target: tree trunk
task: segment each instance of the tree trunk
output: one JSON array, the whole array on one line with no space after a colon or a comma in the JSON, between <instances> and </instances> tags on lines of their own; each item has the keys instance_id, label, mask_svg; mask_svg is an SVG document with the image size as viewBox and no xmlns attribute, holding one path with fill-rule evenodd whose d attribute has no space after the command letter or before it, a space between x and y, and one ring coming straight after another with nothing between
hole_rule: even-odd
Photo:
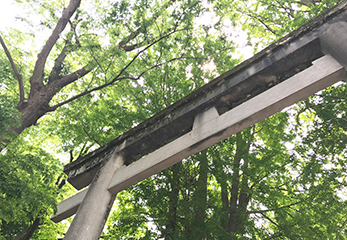
<instances>
[{"instance_id":1,"label":"tree trunk","mask_svg":"<svg viewBox=\"0 0 347 240\"><path fill-rule=\"evenodd\" d=\"M225 172L224 171L224 167L222 162L221 155L222 153L218 150L213 150L208 152L212 155L211 156L213 161L212 175L213 174L221 188L221 196L220 194L222 204L222 208L219 213L220 218L220 222L222 229L226 232L228 232L229 213L230 213L229 204L229 196L228 181L227 183L228 178Z\"/></svg>"},{"instance_id":2,"label":"tree trunk","mask_svg":"<svg viewBox=\"0 0 347 240\"><path fill-rule=\"evenodd\" d=\"M25 235L21 240L29 240L32 236L34 233L38 228L40 224L41 219L39 217L35 219L35 220L28 229Z\"/></svg>"},{"instance_id":3,"label":"tree trunk","mask_svg":"<svg viewBox=\"0 0 347 240\"><path fill-rule=\"evenodd\" d=\"M238 217L238 204L239 196L240 166L240 162L244 155L245 149L245 142L242 137L243 134L240 132L236 134L236 151L234 159L233 168L232 186L231 191L230 206L229 227L229 232L234 233L235 233L237 229Z\"/></svg>"},{"instance_id":4,"label":"tree trunk","mask_svg":"<svg viewBox=\"0 0 347 240\"><path fill-rule=\"evenodd\" d=\"M222 225L222 228L226 231L224 232L228 232L228 225L229 219L228 221L230 209L229 204L229 195L227 187L227 184L225 180L225 184L221 184L221 198L222 202L223 210L220 217L220 221Z\"/></svg>"},{"instance_id":5,"label":"tree trunk","mask_svg":"<svg viewBox=\"0 0 347 240\"><path fill-rule=\"evenodd\" d=\"M248 175L248 160L246 156L244 159L244 164L242 167L242 175L241 186L240 190L238 207L237 212L237 217L238 215L237 222L237 229L236 229L238 233L243 233L244 231L244 224L247 219L247 206L249 202L251 194L249 193L248 178L247 173Z\"/></svg>"},{"instance_id":6,"label":"tree trunk","mask_svg":"<svg viewBox=\"0 0 347 240\"><path fill-rule=\"evenodd\" d=\"M204 150L196 155L200 163L199 166L199 177L197 181L197 185L193 200L195 204L193 224L194 225L191 237L193 239L204 239L205 231L205 223L207 203L207 183L208 169L208 165L207 150Z\"/></svg>"},{"instance_id":7,"label":"tree trunk","mask_svg":"<svg viewBox=\"0 0 347 240\"><path fill-rule=\"evenodd\" d=\"M17 236L11 239L13 240L29 240L37 229L38 229L40 225L41 219L40 217L37 217L30 225L29 227L25 229L20 233L16 235Z\"/></svg>"},{"instance_id":8,"label":"tree trunk","mask_svg":"<svg viewBox=\"0 0 347 240\"><path fill-rule=\"evenodd\" d=\"M21 74L18 71L4 41L0 38L1 44L6 53L7 57L11 64L13 70L18 81L20 92L20 99L17 108L21 115L21 123L20 127L12 126L7 130L13 133L13 131L19 134L27 128L36 124L37 120L50 111L54 111L55 108L49 108L49 102L61 88L75 81L89 72L89 71L84 68L59 79L59 80L51 82L45 85L44 82L44 71L47 59L53 48L70 19L80 5L81 0L70 0L68 6L63 10L62 15L58 21L50 36L37 56L37 58L33 72L30 78L30 91L27 98L25 98L24 85ZM0 139L6 146L11 140L9 139L4 139Z\"/></svg>"},{"instance_id":9,"label":"tree trunk","mask_svg":"<svg viewBox=\"0 0 347 240\"><path fill-rule=\"evenodd\" d=\"M29 127L36 124L37 120L43 116L45 114L50 111L49 103L55 93L50 92L48 87L42 87L41 90L31 97L24 102L25 104L18 105L17 109L21 112L21 126L12 129L18 134L19 134L24 130Z\"/></svg>"},{"instance_id":10,"label":"tree trunk","mask_svg":"<svg viewBox=\"0 0 347 240\"><path fill-rule=\"evenodd\" d=\"M229 223L229 227L228 231L233 233L236 232L237 216L237 204L239 188L239 177L240 157L240 146L239 142L240 142L242 137L240 132L237 135L237 144L236 142L237 147L235 157L234 156L233 171L232 184L230 202L230 210Z\"/></svg>"},{"instance_id":11,"label":"tree trunk","mask_svg":"<svg viewBox=\"0 0 347 240\"><path fill-rule=\"evenodd\" d=\"M249 134L249 137L245 143L246 147L243 152L243 157L244 163L242 167L242 176L240 192L239 197L238 210L237 208L238 214L237 223L237 227L236 231L239 233L243 233L245 231L244 227L244 223L245 223L248 217L247 211L247 207L251 197L251 195L248 182L249 180L248 176L249 172L249 153L250 147L253 141L254 133L254 128L252 134ZM247 131L249 130L244 130Z\"/></svg>"},{"instance_id":12,"label":"tree trunk","mask_svg":"<svg viewBox=\"0 0 347 240\"><path fill-rule=\"evenodd\" d=\"M165 233L165 240L172 240L176 239L176 237L178 229L178 223L177 225L178 217L177 210L179 193L180 185L180 181L179 176L181 165L181 161L170 168L172 172L172 177L168 179L170 180L171 191L169 194L169 206L168 219L168 223L166 224Z\"/></svg>"}]
</instances>

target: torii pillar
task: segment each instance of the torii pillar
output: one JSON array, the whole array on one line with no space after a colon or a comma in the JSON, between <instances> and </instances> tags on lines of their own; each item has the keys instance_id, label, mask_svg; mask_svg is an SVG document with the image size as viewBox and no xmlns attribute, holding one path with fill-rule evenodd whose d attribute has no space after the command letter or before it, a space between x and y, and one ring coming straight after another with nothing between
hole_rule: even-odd
<instances>
[{"instance_id":1,"label":"torii pillar","mask_svg":"<svg viewBox=\"0 0 347 240\"><path fill-rule=\"evenodd\" d=\"M109 159L102 164L89 187L87 193L74 218L64 238L64 239L79 240L77 239L88 240L99 239L115 199L116 195L108 191L108 186L113 176L114 172L124 164L124 160L122 154L115 153L109 156Z\"/></svg>"}]
</instances>

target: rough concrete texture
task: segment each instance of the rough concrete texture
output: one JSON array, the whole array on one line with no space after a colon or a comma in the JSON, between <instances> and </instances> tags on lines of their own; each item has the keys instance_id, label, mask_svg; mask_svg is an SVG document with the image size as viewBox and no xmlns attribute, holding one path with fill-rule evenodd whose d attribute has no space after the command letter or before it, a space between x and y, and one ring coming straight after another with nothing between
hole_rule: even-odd
<instances>
[{"instance_id":1,"label":"rough concrete texture","mask_svg":"<svg viewBox=\"0 0 347 240\"><path fill-rule=\"evenodd\" d=\"M331 55L343 65L347 70L347 22L338 21L340 22L335 22L329 25L325 30L321 32L320 37L323 52L327 53Z\"/></svg>"},{"instance_id":2,"label":"rough concrete texture","mask_svg":"<svg viewBox=\"0 0 347 240\"><path fill-rule=\"evenodd\" d=\"M300 100L304 99L320 90L325 88L330 85L346 78L346 72L341 64L339 64L332 56L327 55L314 62L313 66L302 72L292 77L286 81L253 98L233 109L221 115L217 115L215 109L208 110L202 115L198 115L198 119L203 117L207 121L196 121L192 131L175 140L141 159L115 173L109 185L109 190L114 193L121 191L138 182L143 180L156 173L216 143L274 114Z\"/></svg>"},{"instance_id":3,"label":"rough concrete texture","mask_svg":"<svg viewBox=\"0 0 347 240\"><path fill-rule=\"evenodd\" d=\"M329 55L326 55L313 62L313 66L293 76L289 79L264 92L223 114L219 115L216 108L211 108L197 115L195 119L192 131L169 143L130 165L121 167L116 170L107 188L111 193L115 194L180 161L185 158L198 152L270 116L288 106L313 94L318 91L327 87L336 82L346 78L346 72L341 64ZM67 208L59 210L56 217L59 218L67 212L71 213L71 209ZM71 200L71 208L75 206L76 202L73 197ZM66 201L63 206L67 206Z\"/></svg>"},{"instance_id":4,"label":"rough concrete texture","mask_svg":"<svg viewBox=\"0 0 347 240\"><path fill-rule=\"evenodd\" d=\"M313 61L323 55L320 48L319 40L314 36L309 36L280 47L274 52L268 52L266 57L259 59L231 74L215 80L185 98L142 124L119 137L103 147L85 156L64 167L64 171L68 176L68 180L75 188L80 189L88 185L96 172L98 166L109 152L116 151L122 151L125 155L127 165L187 133L192 129L195 116L206 109L214 107L221 114L237 106L243 102L270 88L310 66Z\"/></svg>"},{"instance_id":5,"label":"rough concrete texture","mask_svg":"<svg viewBox=\"0 0 347 240\"><path fill-rule=\"evenodd\" d=\"M124 159L122 154L116 153L111 155L109 159L103 163L94 178L85 196L83 201L77 211L77 213L72 222L64 238L66 240L94 240L99 239L115 198L116 194L114 193L110 193L107 189L109 183L113 176L115 170L121 167L124 163Z\"/></svg>"},{"instance_id":6,"label":"rough concrete texture","mask_svg":"<svg viewBox=\"0 0 347 240\"><path fill-rule=\"evenodd\" d=\"M250 59L244 62L195 91L171 106L100 148L89 154L78 159L72 163L65 166L64 171L68 176L68 180L75 188L80 189L87 186L92 180L104 158L111 152L121 151L125 154L126 166L192 130L195 116L206 109L215 107L220 114L227 111L296 74L310 66L312 61L326 54L330 54L338 60L345 66L345 53L341 53L341 49L346 50L346 32L345 28L347 9L347 1L326 12L265 49Z\"/></svg>"},{"instance_id":7,"label":"rough concrete texture","mask_svg":"<svg viewBox=\"0 0 347 240\"><path fill-rule=\"evenodd\" d=\"M57 213L51 217L51 220L57 223L71 216L76 213L78 208L83 200L88 190L89 189L84 189L84 190L63 201L58 204L57 209Z\"/></svg>"}]
</instances>

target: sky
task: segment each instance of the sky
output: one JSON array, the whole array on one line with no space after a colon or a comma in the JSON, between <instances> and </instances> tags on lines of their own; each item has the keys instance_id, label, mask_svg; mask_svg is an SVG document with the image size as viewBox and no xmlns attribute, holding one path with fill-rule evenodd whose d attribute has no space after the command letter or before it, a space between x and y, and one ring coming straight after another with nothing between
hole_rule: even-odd
<instances>
[{"instance_id":1,"label":"sky","mask_svg":"<svg viewBox=\"0 0 347 240\"><path fill-rule=\"evenodd\" d=\"M17 4L12 0L2 0L0 11L0 31L4 31L7 27L15 27L21 25L22 25L19 21L15 21L15 16L18 16L23 10L19 8Z\"/></svg>"},{"instance_id":2,"label":"sky","mask_svg":"<svg viewBox=\"0 0 347 240\"><path fill-rule=\"evenodd\" d=\"M15 28L21 30L28 30L28 25L21 21L15 18L17 17L26 15L25 10L18 4L13 0L1 0L2 2L0 10L0 33L8 28ZM238 33L236 38L234 35L233 41L238 44L244 58L246 59L252 56L253 52L252 48L248 46L243 46L246 41L246 35L240 31L241 32L237 31ZM212 19L211 15L203 18L199 19L201 25L205 24L206 26L206 21L211 23ZM38 34L42 36L35 36L39 38L35 41L44 42L45 40L45 34ZM30 15L31 21L36 16ZM237 54L233 57L239 57L241 54ZM231 30L236 33L236 28ZM46 34L50 34L47 31Z\"/></svg>"}]
</instances>

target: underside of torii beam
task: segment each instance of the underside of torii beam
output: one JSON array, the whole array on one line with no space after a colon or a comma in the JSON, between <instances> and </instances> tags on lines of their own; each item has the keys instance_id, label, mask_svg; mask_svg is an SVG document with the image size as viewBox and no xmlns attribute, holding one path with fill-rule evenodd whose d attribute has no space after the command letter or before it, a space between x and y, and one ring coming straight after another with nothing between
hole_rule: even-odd
<instances>
[{"instance_id":1,"label":"underside of torii beam","mask_svg":"<svg viewBox=\"0 0 347 240\"><path fill-rule=\"evenodd\" d=\"M214 144L280 111L284 108L308 97L318 91L346 78L347 60L347 2L344 2L325 14L318 17L262 51L253 57L215 79L187 96L176 103L95 151L65 166L64 171L68 176L68 181L78 190L90 185L88 188L64 201L58 205L58 211L52 220L58 222L78 212L64 239L98 239L117 193Z\"/></svg>"}]
</instances>

